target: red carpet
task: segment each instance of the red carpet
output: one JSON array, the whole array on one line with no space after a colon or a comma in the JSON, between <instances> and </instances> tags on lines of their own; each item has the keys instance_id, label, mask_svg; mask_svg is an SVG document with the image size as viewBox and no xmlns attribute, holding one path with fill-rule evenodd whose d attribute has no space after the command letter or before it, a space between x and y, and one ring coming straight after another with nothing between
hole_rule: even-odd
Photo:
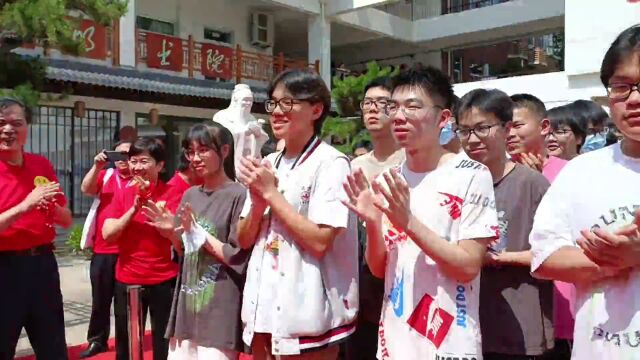
<instances>
[{"instance_id":1,"label":"red carpet","mask_svg":"<svg viewBox=\"0 0 640 360\"><path fill-rule=\"evenodd\" d=\"M109 349L107 352L101 353L88 359L95 360L111 360L115 359L115 342L114 338L111 338L108 343ZM151 331L146 331L143 342L144 350L144 360L152 360L152 346ZM88 344L81 344L81 345L68 346L68 352L69 360L78 360L81 352L85 350ZM16 358L16 360L36 360L35 355L31 355L24 357ZM250 360L253 358L248 355L242 354L239 360Z\"/></svg>"}]
</instances>

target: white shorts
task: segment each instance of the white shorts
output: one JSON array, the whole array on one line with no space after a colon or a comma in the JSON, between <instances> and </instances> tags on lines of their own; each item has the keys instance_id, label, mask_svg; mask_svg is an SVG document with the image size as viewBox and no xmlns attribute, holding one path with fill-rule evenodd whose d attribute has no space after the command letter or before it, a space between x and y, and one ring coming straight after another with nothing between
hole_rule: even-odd
<instances>
[{"instance_id":1,"label":"white shorts","mask_svg":"<svg viewBox=\"0 0 640 360\"><path fill-rule=\"evenodd\" d=\"M239 352L232 350L198 346L196 343L188 340L182 340L174 338L171 338L169 347L168 360L237 360L239 356Z\"/></svg>"}]
</instances>

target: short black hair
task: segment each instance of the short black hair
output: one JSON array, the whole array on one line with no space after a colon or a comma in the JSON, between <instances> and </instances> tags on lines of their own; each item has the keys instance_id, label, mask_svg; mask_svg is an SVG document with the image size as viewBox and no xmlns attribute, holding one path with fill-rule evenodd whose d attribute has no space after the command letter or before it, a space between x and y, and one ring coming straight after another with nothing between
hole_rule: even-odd
<instances>
[{"instance_id":1,"label":"short black hair","mask_svg":"<svg viewBox=\"0 0 640 360\"><path fill-rule=\"evenodd\" d=\"M637 24L628 28L618 35L618 37L614 40L605 54L602 63L600 73L600 77L602 84L608 88L610 79L614 74L618 66L630 55L634 53L640 53L640 24Z\"/></svg>"},{"instance_id":2,"label":"short black hair","mask_svg":"<svg viewBox=\"0 0 640 360\"><path fill-rule=\"evenodd\" d=\"M281 73L274 78L268 90L268 96L271 100L274 91L278 85L282 84L291 94L296 100L303 100L313 104L323 104L323 111L319 118L314 123L314 132L319 135L323 124L331 109L331 94L325 83L318 73L310 69L289 69Z\"/></svg>"},{"instance_id":3,"label":"short black hair","mask_svg":"<svg viewBox=\"0 0 640 360\"><path fill-rule=\"evenodd\" d=\"M264 158L270 154L276 152L277 144L277 142L273 140L270 139L266 142L265 142L261 149L261 156Z\"/></svg>"},{"instance_id":4,"label":"short black hair","mask_svg":"<svg viewBox=\"0 0 640 360\"><path fill-rule=\"evenodd\" d=\"M366 85L364 90L364 94L366 94L369 89L376 88L382 88L390 92L392 91L392 86L391 79L388 77L378 77L380 78L376 78L371 81Z\"/></svg>"},{"instance_id":5,"label":"short black hair","mask_svg":"<svg viewBox=\"0 0 640 360\"><path fill-rule=\"evenodd\" d=\"M510 97L514 104L514 110L523 108L529 110L533 114L538 117L540 121L546 117L546 107L542 101L537 97L533 95L529 94L522 93L520 94L515 94Z\"/></svg>"},{"instance_id":6,"label":"short black hair","mask_svg":"<svg viewBox=\"0 0 640 360\"><path fill-rule=\"evenodd\" d=\"M466 94L460 99L455 116L456 123L459 123L460 118L475 108L485 113L492 114L504 125L511 121L513 116L513 108L514 104L510 97L505 93L496 89L475 89Z\"/></svg>"},{"instance_id":7,"label":"short black hair","mask_svg":"<svg viewBox=\"0 0 640 360\"><path fill-rule=\"evenodd\" d=\"M372 143L370 141L366 140L361 140L353 145L352 150L354 151L359 148L364 148L368 151L372 151L373 149Z\"/></svg>"},{"instance_id":8,"label":"short black hair","mask_svg":"<svg viewBox=\"0 0 640 360\"><path fill-rule=\"evenodd\" d=\"M554 131L564 125L569 127L576 137L580 137L583 144L586 137L586 126L580 121L580 117L576 114L580 111L576 109L575 103L565 105L556 107L549 110L548 109L547 116L550 121L551 127ZM578 144L577 150L579 153L582 144Z\"/></svg>"},{"instance_id":9,"label":"short black hair","mask_svg":"<svg viewBox=\"0 0 640 360\"><path fill-rule=\"evenodd\" d=\"M31 118L31 109L28 107L21 101L15 98L11 97L1 97L0 100L0 109L4 109L15 105L19 106L23 111L24 113L26 122L30 124L32 119Z\"/></svg>"},{"instance_id":10,"label":"short black hair","mask_svg":"<svg viewBox=\"0 0 640 360\"><path fill-rule=\"evenodd\" d=\"M177 171L183 173L190 169L190 164L189 160L185 156L184 152L180 152L178 159L177 168L176 166Z\"/></svg>"},{"instance_id":11,"label":"short black hair","mask_svg":"<svg viewBox=\"0 0 640 360\"><path fill-rule=\"evenodd\" d=\"M133 142L131 146L128 154L130 158L141 154L147 151L151 157L157 162L162 162L166 161L166 153L164 143L160 140L154 137L144 136L146 137L140 137Z\"/></svg>"},{"instance_id":12,"label":"short black hair","mask_svg":"<svg viewBox=\"0 0 640 360\"><path fill-rule=\"evenodd\" d=\"M609 118L609 116L603 108L599 105L593 101L589 100L577 100L571 104L576 113L578 120L585 129L587 129L590 122L595 126L600 126L604 127L606 122Z\"/></svg>"},{"instance_id":13,"label":"short black hair","mask_svg":"<svg viewBox=\"0 0 640 360\"><path fill-rule=\"evenodd\" d=\"M423 90L433 100L435 104L447 109L451 109L454 95L452 86L448 77L442 71L431 66L428 66L421 69L411 69L402 71L392 79L393 88L395 92L400 87L410 86L408 87L417 87Z\"/></svg>"}]
</instances>

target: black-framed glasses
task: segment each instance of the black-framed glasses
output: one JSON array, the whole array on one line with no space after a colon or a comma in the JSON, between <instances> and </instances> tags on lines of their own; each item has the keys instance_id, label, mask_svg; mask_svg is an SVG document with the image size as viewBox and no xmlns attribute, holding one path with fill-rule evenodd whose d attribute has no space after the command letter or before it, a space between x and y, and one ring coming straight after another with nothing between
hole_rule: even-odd
<instances>
[{"instance_id":1,"label":"black-framed glasses","mask_svg":"<svg viewBox=\"0 0 640 360\"><path fill-rule=\"evenodd\" d=\"M459 128L455 130L457 137L461 140L465 140L469 138L471 134L475 134L479 138L485 138L490 135L491 129L495 127L500 126L499 124L495 124L491 125L479 125L475 127L470 129L464 128Z\"/></svg>"},{"instance_id":2,"label":"black-framed glasses","mask_svg":"<svg viewBox=\"0 0 640 360\"><path fill-rule=\"evenodd\" d=\"M640 92L640 83L635 84L621 83L613 83L608 85L606 89L607 89L608 97L613 100L626 100L634 90Z\"/></svg>"},{"instance_id":3,"label":"black-framed glasses","mask_svg":"<svg viewBox=\"0 0 640 360\"><path fill-rule=\"evenodd\" d=\"M376 99L368 98L364 98L360 103L360 108L363 110L370 110L374 105L377 110L385 111L386 108L389 102L389 98L380 98Z\"/></svg>"},{"instance_id":4,"label":"black-framed glasses","mask_svg":"<svg viewBox=\"0 0 640 360\"><path fill-rule=\"evenodd\" d=\"M549 135L553 135L557 137L563 137L568 136L571 132L572 134L572 130L564 128L562 129L557 129L553 130L553 128L549 133Z\"/></svg>"},{"instance_id":5,"label":"black-framed glasses","mask_svg":"<svg viewBox=\"0 0 640 360\"><path fill-rule=\"evenodd\" d=\"M269 99L265 101L265 110L269 113L273 113L278 105L282 112L286 113L292 111L294 104L300 104L303 100L299 100L285 97L278 100Z\"/></svg>"}]
</instances>

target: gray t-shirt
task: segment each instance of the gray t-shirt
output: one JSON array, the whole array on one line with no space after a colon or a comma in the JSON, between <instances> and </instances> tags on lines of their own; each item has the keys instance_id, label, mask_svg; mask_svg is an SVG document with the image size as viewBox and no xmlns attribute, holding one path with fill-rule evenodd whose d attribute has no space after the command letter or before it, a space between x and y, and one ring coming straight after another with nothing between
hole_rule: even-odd
<instances>
[{"instance_id":1,"label":"gray t-shirt","mask_svg":"<svg viewBox=\"0 0 640 360\"><path fill-rule=\"evenodd\" d=\"M227 183L214 192L205 191L201 186L195 186L186 191L182 199L182 204L190 203L197 223L225 244L223 252L227 265L219 261L203 247L196 251L185 255L181 262L181 269L174 297L170 320L167 330L167 336L194 341L200 346L243 351L243 343L241 337L242 327L240 316L241 298L250 251L241 249L237 242L237 224L246 196L246 189L238 183Z\"/></svg>"},{"instance_id":2,"label":"gray t-shirt","mask_svg":"<svg viewBox=\"0 0 640 360\"><path fill-rule=\"evenodd\" d=\"M492 353L518 355L538 355L553 347L553 285L551 281L539 280L531 276L529 267L521 266L510 266L498 267L486 266L482 269L480 291L480 319L483 353ZM535 213L539 203L550 184L543 175L516 163L515 168L494 186L496 205L501 236L499 242L492 247L498 251L525 251L530 249L528 237L531 230Z\"/></svg>"}]
</instances>

